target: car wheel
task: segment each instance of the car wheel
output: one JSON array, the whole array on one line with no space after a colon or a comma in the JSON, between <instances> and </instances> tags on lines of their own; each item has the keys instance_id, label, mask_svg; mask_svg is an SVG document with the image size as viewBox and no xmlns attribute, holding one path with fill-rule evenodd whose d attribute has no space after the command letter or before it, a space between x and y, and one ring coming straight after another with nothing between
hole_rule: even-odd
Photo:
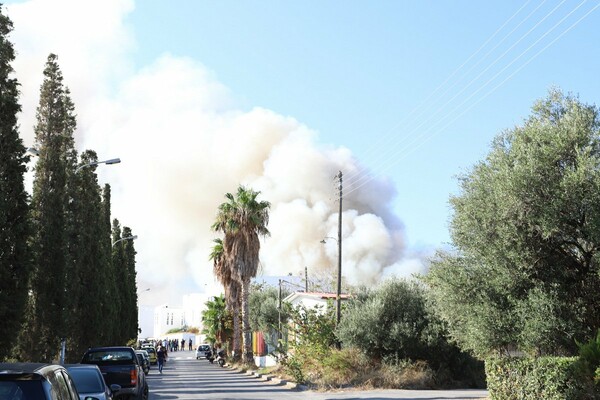
<instances>
[{"instance_id":1,"label":"car wheel","mask_svg":"<svg viewBox=\"0 0 600 400\"><path fill-rule=\"evenodd\" d=\"M149 389L147 384L146 384L143 389L141 396L141 400L148 400L149 393Z\"/></svg>"}]
</instances>

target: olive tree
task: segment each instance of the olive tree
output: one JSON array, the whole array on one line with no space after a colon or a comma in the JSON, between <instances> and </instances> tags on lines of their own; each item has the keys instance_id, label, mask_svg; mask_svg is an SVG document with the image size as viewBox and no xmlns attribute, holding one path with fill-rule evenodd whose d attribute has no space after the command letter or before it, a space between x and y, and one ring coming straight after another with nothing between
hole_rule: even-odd
<instances>
[{"instance_id":1,"label":"olive tree","mask_svg":"<svg viewBox=\"0 0 600 400\"><path fill-rule=\"evenodd\" d=\"M520 350L532 354L570 355L577 352L576 340L582 342L590 338L600 325L600 146L598 108L557 90L551 90L548 96L534 104L531 115L520 125L499 134L492 143L489 154L459 178L460 192L449 199L453 211L450 226L453 250L437 254L425 279L430 286L440 315L447 323L451 335L462 347L482 356L514 350Z\"/></svg>"}]
</instances>

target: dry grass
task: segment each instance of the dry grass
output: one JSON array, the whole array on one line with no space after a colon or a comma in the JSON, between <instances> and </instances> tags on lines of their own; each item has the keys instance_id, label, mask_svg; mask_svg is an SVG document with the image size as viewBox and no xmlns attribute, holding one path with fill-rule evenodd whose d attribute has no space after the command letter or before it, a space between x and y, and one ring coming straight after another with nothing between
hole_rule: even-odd
<instances>
[{"instance_id":1,"label":"dry grass","mask_svg":"<svg viewBox=\"0 0 600 400\"><path fill-rule=\"evenodd\" d=\"M348 349L332 350L326 359L320 360L312 358L303 358L301 367L304 378L304 383L316 390L324 390L346 388L351 387L367 389L376 388L405 389L428 389L436 387L435 374L424 361L411 362L407 361L393 366L377 363L356 350ZM287 379L294 380L290 373L284 368L280 368L276 373Z\"/></svg>"}]
</instances>

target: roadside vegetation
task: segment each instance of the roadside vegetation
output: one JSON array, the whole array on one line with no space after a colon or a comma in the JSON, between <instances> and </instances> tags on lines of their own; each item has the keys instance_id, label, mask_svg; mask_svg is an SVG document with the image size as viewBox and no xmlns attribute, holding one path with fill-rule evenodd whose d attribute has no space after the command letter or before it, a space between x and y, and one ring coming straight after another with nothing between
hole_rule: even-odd
<instances>
[{"instance_id":1,"label":"roadside vegetation","mask_svg":"<svg viewBox=\"0 0 600 400\"><path fill-rule=\"evenodd\" d=\"M16 119L21 109L19 102L19 83L11 66L16 52L10 40L13 24L0 5L0 154L0 274L2 281L0 288L0 360L47 362L57 361L62 338L66 341L66 362L78 362L89 345L124 344L138 335L138 312L133 231L111 215L111 189L109 185L99 186L96 166L109 161L100 161L94 150L76 151L75 134L77 123L75 107L60 68L57 55L49 54L44 66L34 129L35 141L33 148L25 148L18 130L33 128L19 126ZM35 159L32 196L25 191L24 174Z\"/></svg>"},{"instance_id":2,"label":"roadside vegetation","mask_svg":"<svg viewBox=\"0 0 600 400\"><path fill-rule=\"evenodd\" d=\"M488 387L492 399L600 399L600 217L600 125L598 107L581 103L578 98L552 88L547 97L534 104L531 115L520 125L499 134L492 144L489 154L459 178L460 192L449 199L453 214L450 223L452 247L431 257L428 274L410 279L391 279L374 288L352 288L352 298L344 304L341 321L336 326L333 305L321 308L279 306L280 298L275 289L258 286L251 291L248 302L252 329L262 332L280 366L273 372L315 388L368 387L407 388Z\"/></svg>"},{"instance_id":3,"label":"roadside vegetation","mask_svg":"<svg viewBox=\"0 0 600 400\"><path fill-rule=\"evenodd\" d=\"M275 352L280 362L280 368L273 372L291 380L319 389L342 388L347 386L420 389L431 388L481 387L485 385L483 363L462 352L445 338L443 324L430 313L422 284L393 278L377 289L363 288L345 305L340 325L336 327L335 308L332 304L324 308L284 307L287 318L286 331ZM264 297L264 293L256 295Z\"/></svg>"}]
</instances>

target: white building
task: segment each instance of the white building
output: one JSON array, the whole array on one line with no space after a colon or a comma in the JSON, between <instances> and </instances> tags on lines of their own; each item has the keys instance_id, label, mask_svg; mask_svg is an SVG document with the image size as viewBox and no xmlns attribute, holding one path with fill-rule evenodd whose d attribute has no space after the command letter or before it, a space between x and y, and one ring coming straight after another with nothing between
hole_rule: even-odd
<instances>
[{"instance_id":1,"label":"white building","mask_svg":"<svg viewBox=\"0 0 600 400\"><path fill-rule=\"evenodd\" d=\"M294 292L286 297L283 301L289 303L294 309L298 306L303 306L307 308L314 308L317 306L321 306L324 310L327 305L331 302L335 303L337 296L335 293L305 292ZM345 301L351 297L347 294L340 294L340 300Z\"/></svg>"},{"instance_id":2,"label":"white building","mask_svg":"<svg viewBox=\"0 0 600 400\"><path fill-rule=\"evenodd\" d=\"M152 338L162 338L166 333L168 331L175 328L182 328L185 324L184 313L182 308L170 307L167 303L154 308L154 325Z\"/></svg>"},{"instance_id":3,"label":"white building","mask_svg":"<svg viewBox=\"0 0 600 400\"><path fill-rule=\"evenodd\" d=\"M139 338L160 338L164 337L167 331L184 327L196 327L202 331L202 312L205 308L205 304L208 299L207 294L195 293L194 294L184 295L182 299L183 306L180 307L167 304L163 304L158 306L139 306L138 321L140 329Z\"/></svg>"}]
</instances>

